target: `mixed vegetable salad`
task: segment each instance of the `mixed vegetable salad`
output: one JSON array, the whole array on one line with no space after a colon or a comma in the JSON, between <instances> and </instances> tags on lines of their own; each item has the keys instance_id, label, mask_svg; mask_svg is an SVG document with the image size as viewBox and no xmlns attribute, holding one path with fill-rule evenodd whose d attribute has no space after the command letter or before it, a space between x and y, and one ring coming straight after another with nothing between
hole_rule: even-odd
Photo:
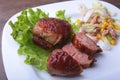
<instances>
[{"instance_id":1,"label":"mixed vegetable salad","mask_svg":"<svg viewBox=\"0 0 120 80\"><path fill-rule=\"evenodd\" d=\"M116 45L117 43L117 39L120 35L120 21L116 19L112 18L115 16L116 16L116 14L112 12L108 11L108 9L101 4L103 3L98 2L97 4L93 4L92 7L93 8L88 9L86 6L82 5L80 5L80 10L82 17L82 19L77 19L76 22L81 25L80 30L81 32L81 30L85 30L88 35L96 42L98 42L100 40L104 42L104 46L105 44L107 48L105 49L110 49L111 44L112 45Z\"/></svg>"}]
</instances>

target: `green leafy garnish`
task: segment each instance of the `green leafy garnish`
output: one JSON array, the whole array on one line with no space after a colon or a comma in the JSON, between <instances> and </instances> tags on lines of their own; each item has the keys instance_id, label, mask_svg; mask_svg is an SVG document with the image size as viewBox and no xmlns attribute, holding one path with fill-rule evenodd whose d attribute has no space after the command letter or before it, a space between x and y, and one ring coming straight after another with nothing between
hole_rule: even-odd
<instances>
[{"instance_id":1,"label":"green leafy garnish","mask_svg":"<svg viewBox=\"0 0 120 80\"><path fill-rule=\"evenodd\" d=\"M68 21L70 23L71 23L73 30L74 33L78 32L80 27L80 24L79 24L72 22L71 17L65 17L65 10L60 10L56 12L56 18L62 19Z\"/></svg>"},{"instance_id":2,"label":"green leafy garnish","mask_svg":"<svg viewBox=\"0 0 120 80\"><path fill-rule=\"evenodd\" d=\"M26 58L24 62L27 64L28 64L32 65L38 69L42 70L46 70L46 61L51 51L52 50L45 50L39 46L33 43L32 38L33 38L32 31L33 28L36 23L36 21L37 23L39 19L49 17L49 14L47 14L40 9L37 8L35 12L34 10L30 8L31 9L23 10L21 13L17 18L17 21L13 23L11 20L9 23L10 27L11 25L12 31L11 36L12 36L14 40L20 44L20 46L18 50L18 54L26 56ZM70 22L74 29L73 30L78 27L73 23L72 22L70 17L66 18L65 15L65 10L60 10L56 12L56 18L62 19L64 20L68 20L66 21Z\"/></svg>"}]
</instances>

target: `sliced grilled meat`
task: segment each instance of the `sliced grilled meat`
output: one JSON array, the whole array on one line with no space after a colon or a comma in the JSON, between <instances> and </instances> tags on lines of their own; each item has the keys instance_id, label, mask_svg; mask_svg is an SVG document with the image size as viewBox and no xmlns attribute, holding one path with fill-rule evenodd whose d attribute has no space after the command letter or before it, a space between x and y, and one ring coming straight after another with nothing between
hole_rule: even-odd
<instances>
[{"instance_id":1,"label":"sliced grilled meat","mask_svg":"<svg viewBox=\"0 0 120 80\"><path fill-rule=\"evenodd\" d=\"M41 46L41 44L43 48L48 49L52 47L53 45L49 43L40 37L36 36L33 36L33 40L35 44L36 42L36 44Z\"/></svg>"},{"instance_id":2,"label":"sliced grilled meat","mask_svg":"<svg viewBox=\"0 0 120 80\"><path fill-rule=\"evenodd\" d=\"M76 60L66 52L61 49L57 49L53 51L48 58L47 63L48 72L52 75L65 76L70 76L79 75L81 73L83 69L82 68Z\"/></svg>"},{"instance_id":3,"label":"sliced grilled meat","mask_svg":"<svg viewBox=\"0 0 120 80\"><path fill-rule=\"evenodd\" d=\"M47 46L46 43L51 44L52 46L51 47L59 43L61 43L69 37L72 32L72 28L70 24L66 21L54 18L43 18L39 20L34 27L32 33L33 31L33 36L40 37L41 38L42 43L37 40L33 38L34 42L38 43L41 47L46 48L50 48L50 46ZM45 44L43 43L42 42L44 42L45 42ZM43 40L45 41L42 41Z\"/></svg>"},{"instance_id":4,"label":"sliced grilled meat","mask_svg":"<svg viewBox=\"0 0 120 80\"><path fill-rule=\"evenodd\" d=\"M86 68L91 66L91 65L95 60L95 59L91 57L86 54L81 52L77 49L74 47L72 43L70 43L66 45L62 48L64 52L65 51L66 52L71 56L81 65L82 65L83 68Z\"/></svg>"},{"instance_id":5,"label":"sliced grilled meat","mask_svg":"<svg viewBox=\"0 0 120 80\"><path fill-rule=\"evenodd\" d=\"M80 50L81 52L86 53L90 55L94 55L95 53L102 52L102 49L98 46L97 46L95 42L87 36L86 36L84 32L78 32L80 33L76 33L73 38L72 42L76 48Z\"/></svg>"}]
</instances>

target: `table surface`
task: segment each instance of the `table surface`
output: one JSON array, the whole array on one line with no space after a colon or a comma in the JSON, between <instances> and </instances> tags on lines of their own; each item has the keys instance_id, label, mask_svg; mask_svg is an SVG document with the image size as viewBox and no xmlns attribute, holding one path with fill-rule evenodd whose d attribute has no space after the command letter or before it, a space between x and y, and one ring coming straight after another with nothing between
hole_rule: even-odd
<instances>
[{"instance_id":1,"label":"table surface","mask_svg":"<svg viewBox=\"0 0 120 80\"><path fill-rule=\"evenodd\" d=\"M32 7L38 6L51 3L64 1L66 0L9 0L11 1L7 0L0 0L0 80L7 80L7 78L5 74L3 63L2 58L1 45L2 31L7 20L16 13L22 10L27 8ZM119 8L120 8L120 0L103 0L113 4Z\"/></svg>"}]
</instances>

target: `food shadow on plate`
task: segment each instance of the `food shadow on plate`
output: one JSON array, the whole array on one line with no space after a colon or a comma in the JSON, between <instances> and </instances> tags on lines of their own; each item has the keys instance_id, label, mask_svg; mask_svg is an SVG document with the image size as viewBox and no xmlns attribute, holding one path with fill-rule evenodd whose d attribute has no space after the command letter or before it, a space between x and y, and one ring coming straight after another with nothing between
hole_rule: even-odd
<instances>
[{"instance_id":1,"label":"food shadow on plate","mask_svg":"<svg viewBox=\"0 0 120 80\"><path fill-rule=\"evenodd\" d=\"M102 55L105 53L101 52L96 54L95 53L94 57L96 61L94 61L96 62L92 64L91 67L88 68L94 68L98 65L97 64L98 59L96 58L100 58L104 56Z\"/></svg>"},{"instance_id":2,"label":"food shadow on plate","mask_svg":"<svg viewBox=\"0 0 120 80\"><path fill-rule=\"evenodd\" d=\"M35 73L39 79L44 80L80 80L78 79L83 78L85 77L81 74L74 76L52 76L45 71L39 71L34 68L33 68L35 72ZM46 76L47 76L47 77L46 78Z\"/></svg>"},{"instance_id":3,"label":"food shadow on plate","mask_svg":"<svg viewBox=\"0 0 120 80\"><path fill-rule=\"evenodd\" d=\"M54 80L77 80L84 79L84 75L80 74L81 75L71 76L65 76L65 77L63 76L59 77L61 76L53 76L54 78Z\"/></svg>"}]
</instances>

